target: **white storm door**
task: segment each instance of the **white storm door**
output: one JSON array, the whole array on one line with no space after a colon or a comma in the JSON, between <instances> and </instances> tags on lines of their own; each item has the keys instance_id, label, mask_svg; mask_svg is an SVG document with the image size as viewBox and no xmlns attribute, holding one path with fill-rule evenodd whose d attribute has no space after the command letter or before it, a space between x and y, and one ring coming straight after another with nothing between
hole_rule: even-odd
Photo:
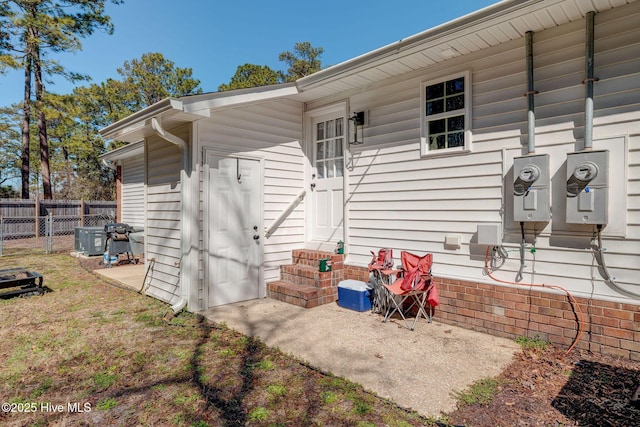
<instances>
[{"instance_id":1,"label":"white storm door","mask_svg":"<svg viewBox=\"0 0 640 427\"><path fill-rule=\"evenodd\" d=\"M343 214L344 192L343 188L345 136L345 118L335 114L330 116L315 117L312 121L313 166L311 179L312 195L312 239L316 241L327 241L336 242L343 239Z\"/></svg>"},{"instance_id":2,"label":"white storm door","mask_svg":"<svg viewBox=\"0 0 640 427\"><path fill-rule=\"evenodd\" d=\"M254 160L220 156L208 152L206 161L208 166L208 186L209 190L207 212L208 230L207 261L208 307L212 307L242 301L259 298L260 276L260 268L262 261L261 236L259 232L261 227L261 196L260 161Z\"/></svg>"}]
</instances>

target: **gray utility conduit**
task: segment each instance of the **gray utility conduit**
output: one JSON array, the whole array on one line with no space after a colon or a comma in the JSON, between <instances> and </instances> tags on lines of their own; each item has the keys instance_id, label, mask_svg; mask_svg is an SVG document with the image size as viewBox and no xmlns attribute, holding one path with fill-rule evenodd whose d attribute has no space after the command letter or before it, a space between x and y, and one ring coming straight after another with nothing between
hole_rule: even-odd
<instances>
[{"instance_id":1,"label":"gray utility conduit","mask_svg":"<svg viewBox=\"0 0 640 427\"><path fill-rule=\"evenodd\" d=\"M527 31L525 35L526 47L527 80L528 86L526 94L528 102L527 125L528 123L528 154L535 154L535 108L534 95L538 93L534 88L533 59L533 31Z\"/></svg>"},{"instance_id":2,"label":"gray utility conduit","mask_svg":"<svg viewBox=\"0 0 640 427\"><path fill-rule=\"evenodd\" d=\"M599 80L594 75L594 22L595 12L591 11L586 14L586 39L585 62L586 77L583 83L585 84L585 111L584 150L591 150L593 141L593 120L594 104L593 100L594 92L594 82Z\"/></svg>"},{"instance_id":3,"label":"gray utility conduit","mask_svg":"<svg viewBox=\"0 0 640 427\"><path fill-rule=\"evenodd\" d=\"M178 146L181 150L182 158L181 185L181 216L180 227L181 262L187 255L187 249L188 242L185 241L185 227L188 226L186 218L186 210L190 203L189 188L187 175L189 170L189 151L187 142L175 135L170 133L163 128L160 117L156 116L151 119L151 126L158 136L166 141ZM182 261L180 264L180 277L177 285L178 301L170 307L175 315L185 308L187 302L183 294L183 287L188 284L182 279L189 276L182 273Z\"/></svg>"},{"instance_id":4,"label":"gray utility conduit","mask_svg":"<svg viewBox=\"0 0 640 427\"><path fill-rule=\"evenodd\" d=\"M526 94L528 102L527 124L528 130L528 154L535 154L535 108L534 95L538 93L534 87L533 43L533 31L527 31L525 35L526 51L527 85L527 90ZM524 222L520 222L521 233L520 256L520 267L515 279L516 282L520 282L523 277L523 273L525 266L525 247L526 243L524 226Z\"/></svg>"},{"instance_id":5,"label":"gray utility conduit","mask_svg":"<svg viewBox=\"0 0 640 427\"><path fill-rule=\"evenodd\" d=\"M626 296L636 298L640 297L640 294L629 291L620 287L615 281L615 277L612 277L608 270L605 260L604 253L605 250L602 246L602 242L601 233L602 225L598 223L597 228L597 244L592 246L592 248L596 259L601 268L605 282L613 289L621 293Z\"/></svg>"},{"instance_id":6,"label":"gray utility conduit","mask_svg":"<svg viewBox=\"0 0 640 427\"><path fill-rule=\"evenodd\" d=\"M521 232L520 258L520 267L515 279L516 283L522 281L524 268L526 267L525 262L525 247L526 243L524 226L524 222L520 222Z\"/></svg>"}]
</instances>

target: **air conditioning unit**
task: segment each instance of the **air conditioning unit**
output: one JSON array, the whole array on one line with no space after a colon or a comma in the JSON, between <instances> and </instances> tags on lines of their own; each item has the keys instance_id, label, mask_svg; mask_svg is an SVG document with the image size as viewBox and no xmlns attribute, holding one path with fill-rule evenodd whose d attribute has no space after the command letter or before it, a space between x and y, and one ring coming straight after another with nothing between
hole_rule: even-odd
<instances>
[{"instance_id":1,"label":"air conditioning unit","mask_svg":"<svg viewBox=\"0 0 640 427\"><path fill-rule=\"evenodd\" d=\"M105 252L106 235L103 227L76 227L74 234L74 250L78 253L89 256L101 255Z\"/></svg>"}]
</instances>

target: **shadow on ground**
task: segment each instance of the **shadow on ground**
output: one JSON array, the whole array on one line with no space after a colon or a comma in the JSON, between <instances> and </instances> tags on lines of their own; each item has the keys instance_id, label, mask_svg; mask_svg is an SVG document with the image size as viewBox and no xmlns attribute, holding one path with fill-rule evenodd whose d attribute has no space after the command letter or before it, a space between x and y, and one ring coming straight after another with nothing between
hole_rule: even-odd
<instances>
[{"instance_id":1,"label":"shadow on ground","mask_svg":"<svg viewBox=\"0 0 640 427\"><path fill-rule=\"evenodd\" d=\"M623 368L585 360L579 360L570 376L568 381L557 396L552 402L552 406L568 418L576 422L576 425L587 426L625 426L638 425L640 418L640 410L632 405L632 397L640 381L638 372Z\"/></svg>"}]
</instances>

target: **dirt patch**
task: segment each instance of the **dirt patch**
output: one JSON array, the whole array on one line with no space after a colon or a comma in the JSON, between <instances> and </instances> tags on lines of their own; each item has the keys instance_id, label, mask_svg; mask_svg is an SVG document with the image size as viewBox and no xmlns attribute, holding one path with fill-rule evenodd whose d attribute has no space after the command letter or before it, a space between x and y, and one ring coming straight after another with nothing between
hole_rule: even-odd
<instances>
[{"instance_id":1,"label":"dirt patch","mask_svg":"<svg viewBox=\"0 0 640 427\"><path fill-rule=\"evenodd\" d=\"M499 390L489 405L474 404L463 406L449 416L452 423L476 427L493 426L607 426L616 427L637 425L640 418L640 407L636 407L632 399L635 391L640 384L640 362L617 358L575 350L569 354L553 348L542 351L527 351L519 354L517 358L499 377Z\"/></svg>"}]
</instances>

